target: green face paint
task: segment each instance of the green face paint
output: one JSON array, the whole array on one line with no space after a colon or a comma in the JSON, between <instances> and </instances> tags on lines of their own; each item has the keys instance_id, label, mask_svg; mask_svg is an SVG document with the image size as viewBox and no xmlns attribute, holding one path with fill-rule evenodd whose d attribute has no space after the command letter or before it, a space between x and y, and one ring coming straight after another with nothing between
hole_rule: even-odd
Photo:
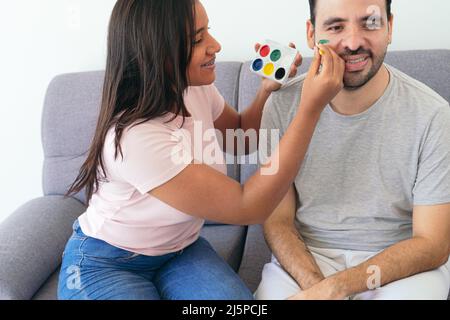
<instances>
[{"instance_id":1,"label":"green face paint","mask_svg":"<svg viewBox=\"0 0 450 320\"><path fill-rule=\"evenodd\" d=\"M322 41L321 39L318 43L318 44L323 45L327 44L331 41L327 40L323 39ZM320 49L319 52L319 54L323 56L325 53L324 51Z\"/></svg>"}]
</instances>

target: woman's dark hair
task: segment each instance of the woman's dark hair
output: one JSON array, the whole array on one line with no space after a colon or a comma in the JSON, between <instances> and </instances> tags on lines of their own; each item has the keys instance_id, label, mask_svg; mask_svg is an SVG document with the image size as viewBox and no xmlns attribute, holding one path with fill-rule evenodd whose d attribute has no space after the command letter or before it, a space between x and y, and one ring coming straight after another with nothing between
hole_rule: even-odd
<instances>
[{"instance_id":1,"label":"woman's dark hair","mask_svg":"<svg viewBox=\"0 0 450 320\"><path fill-rule=\"evenodd\" d=\"M317 0L309 0L310 10L310 19L313 25L315 26L316 20L316 4ZM389 20L391 17L391 8L392 0L386 0L386 4L387 16Z\"/></svg>"},{"instance_id":2,"label":"woman's dark hair","mask_svg":"<svg viewBox=\"0 0 450 320\"><path fill-rule=\"evenodd\" d=\"M188 114L182 95L188 87L188 66L190 62L195 38L195 0L118 0L113 10L109 25L106 67L100 113L94 137L86 160L81 168L78 176L67 192L66 197L86 189L87 202L98 189L100 181L105 181L106 174L102 155L106 136L110 128L115 128L115 160L119 152L123 159L122 149L120 143L123 132L130 126L138 125L161 116L165 116L171 112L175 114L172 120L181 115L185 118Z\"/></svg>"}]
</instances>

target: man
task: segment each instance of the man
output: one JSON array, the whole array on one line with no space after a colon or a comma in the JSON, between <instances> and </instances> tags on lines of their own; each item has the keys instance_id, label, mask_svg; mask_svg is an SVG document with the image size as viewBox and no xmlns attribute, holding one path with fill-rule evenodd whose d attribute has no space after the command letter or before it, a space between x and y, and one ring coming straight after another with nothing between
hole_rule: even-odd
<instances>
[{"instance_id":1,"label":"man","mask_svg":"<svg viewBox=\"0 0 450 320\"><path fill-rule=\"evenodd\" d=\"M344 88L324 110L305 159L294 185L268 221L264 224L265 237L274 255L272 261L264 267L261 283L256 293L258 299L447 299L450 283L449 259L450 243L450 108L448 102L429 88L383 62L392 37L393 19L390 0L310 0L311 19L307 24L308 45L313 48L319 40L329 40L328 47L345 60ZM282 136L295 114L299 103L304 76L300 76L283 90L274 94L266 106L262 122L262 129L280 129Z\"/></svg>"}]
</instances>

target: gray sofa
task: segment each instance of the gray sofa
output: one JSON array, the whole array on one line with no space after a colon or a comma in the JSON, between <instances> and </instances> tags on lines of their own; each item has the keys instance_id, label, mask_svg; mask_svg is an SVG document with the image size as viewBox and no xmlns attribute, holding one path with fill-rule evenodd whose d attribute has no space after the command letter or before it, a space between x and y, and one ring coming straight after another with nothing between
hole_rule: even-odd
<instances>
[{"instance_id":1,"label":"gray sofa","mask_svg":"<svg viewBox=\"0 0 450 320\"><path fill-rule=\"evenodd\" d=\"M58 273L63 249L72 232L71 227L75 219L86 210L84 194L63 200L63 195L75 177L85 157L95 128L99 107L103 72L89 72L62 75L55 78L48 87L42 119L42 140L45 156L43 171L43 197L32 200L20 208L0 225L0 299L55 299ZM253 291L258 286L263 265L270 259L270 252L265 243L260 226L227 226L208 222L203 231L203 235L211 242L216 249L239 274ZM450 102L450 50L430 50L423 51L391 52L387 58L387 62L430 86ZM249 104L254 96L260 80L249 72L249 63L225 62L217 64L218 78L216 84L228 103L241 111ZM228 165L228 174L243 184L254 171L256 167L250 165ZM298 72L306 72L310 59L305 59L303 66Z\"/></svg>"}]
</instances>

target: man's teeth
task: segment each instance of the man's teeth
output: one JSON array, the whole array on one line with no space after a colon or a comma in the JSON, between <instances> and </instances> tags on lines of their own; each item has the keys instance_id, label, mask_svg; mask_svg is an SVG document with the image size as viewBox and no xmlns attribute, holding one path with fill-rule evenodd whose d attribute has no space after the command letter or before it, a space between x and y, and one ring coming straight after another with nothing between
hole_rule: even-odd
<instances>
[{"instance_id":1,"label":"man's teeth","mask_svg":"<svg viewBox=\"0 0 450 320\"><path fill-rule=\"evenodd\" d=\"M366 57L358 59L354 60L347 60L347 63L352 64L356 64L364 61L368 58Z\"/></svg>"}]
</instances>

